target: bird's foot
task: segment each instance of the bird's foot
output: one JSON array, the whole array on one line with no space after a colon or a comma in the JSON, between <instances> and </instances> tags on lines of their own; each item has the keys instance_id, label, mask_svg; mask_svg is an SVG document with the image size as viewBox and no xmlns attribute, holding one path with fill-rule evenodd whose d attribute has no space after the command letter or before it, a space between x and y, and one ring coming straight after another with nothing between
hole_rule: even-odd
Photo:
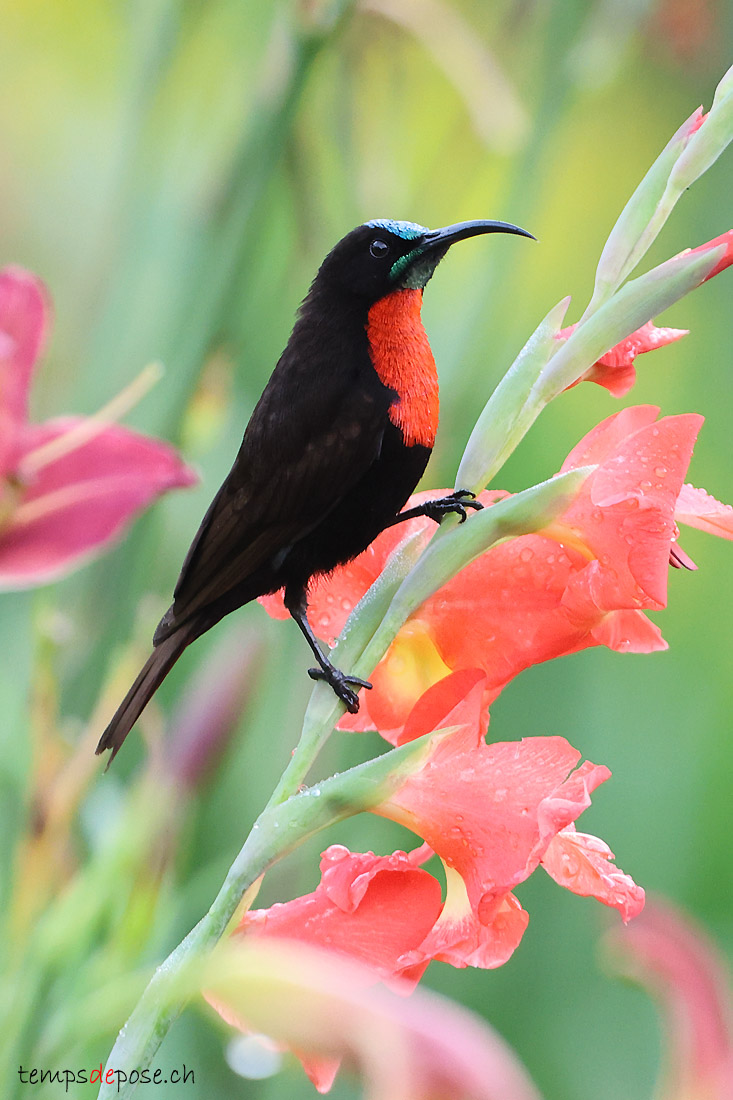
<instances>
[{"instance_id":1,"label":"bird's foot","mask_svg":"<svg viewBox=\"0 0 733 1100\"><path fill-rule=\"evenodd\" d=\"M439 523L446 514L455 513L460 516L460 523L466 522L467 514L466 509L471 508L482 511L483 505L476 500L473 492L461 489L437 500L425 502L421 507L427 517Z\"/></svg>"},{"instance_id":2,"label":"bird's foot","mask_svg":"<svg viewBox=\"0 0 733 1100\"><path fill-rule=\"evenodd\" d=\"M325 668L308 668L308 674L312 679L326 681L350 713L357 713L359 709L359 702L357 693L350 685L367 689L373 688L371 683L358 677L346 674L329 663Z\"/></svg>"}]
</instances>

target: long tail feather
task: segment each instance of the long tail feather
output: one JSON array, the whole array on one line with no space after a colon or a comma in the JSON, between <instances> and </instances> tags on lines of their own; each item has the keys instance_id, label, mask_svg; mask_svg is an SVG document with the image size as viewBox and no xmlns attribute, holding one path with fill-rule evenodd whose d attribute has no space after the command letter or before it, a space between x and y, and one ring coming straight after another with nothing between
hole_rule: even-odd
<instances>
[{"instance_id":1,"label":"long tail feather","mask_svg":"<svg viewBox=\"0 0 733 1100\"><path fill-rule=\"evenodd\" d=\"M100 739L96 749L96 754L100 754L108 749L112 750L107 766L111 764L125 739L145 707L192 638L191 632L186 629L179 629L155 647Z\"/></svg>"}]
</instances>

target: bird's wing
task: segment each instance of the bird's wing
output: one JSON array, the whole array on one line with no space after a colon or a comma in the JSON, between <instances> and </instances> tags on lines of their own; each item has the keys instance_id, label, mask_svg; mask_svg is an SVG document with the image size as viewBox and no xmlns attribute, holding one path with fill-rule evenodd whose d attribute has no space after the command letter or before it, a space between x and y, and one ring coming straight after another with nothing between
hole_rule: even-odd
<instances>
[{"instance_id":1,"label":"bird's wing","mask_svg":"<svg viewBox=\"0 0 733 1100\"><path fill-rule=\"evenodd\" d=\"M309 384L305 392L294 392L291 385L272 386L272 379L252 416L234 465L208 510L186 558L174 592L174 602L155 635L158 641L195 613L217 601L313 529L353 487L379 455L386 419L388 395L354 384L340 388L329 398Z\"/></svg>"}]
</instances>

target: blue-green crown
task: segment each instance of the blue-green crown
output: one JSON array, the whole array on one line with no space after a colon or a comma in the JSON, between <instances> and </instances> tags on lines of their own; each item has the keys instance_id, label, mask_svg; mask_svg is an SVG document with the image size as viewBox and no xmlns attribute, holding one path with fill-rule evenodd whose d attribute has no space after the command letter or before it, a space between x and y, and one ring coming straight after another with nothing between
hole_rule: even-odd
<instances>
[{"instance_id":1,"label":"blue-green crown","mask_svg":"<svg viewBox=\"0 0 733 1100\"><path fill-rule=\"evenodd\" d=\"M401 221L390 219L374 219L364 224L372 228L382 228L406 240L412 240L422 236L428 232L428 229L416 223L407 221Z\"/></svg>"}]
</instances>

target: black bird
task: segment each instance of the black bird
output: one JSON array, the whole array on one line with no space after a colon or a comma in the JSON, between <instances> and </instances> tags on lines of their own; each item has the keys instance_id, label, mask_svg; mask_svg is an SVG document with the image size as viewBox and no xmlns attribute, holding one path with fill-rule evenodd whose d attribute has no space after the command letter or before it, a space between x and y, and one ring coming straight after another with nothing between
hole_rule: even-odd
<instances>
[{"instance_id":1,"label":"black bird","mask_svg":"<svg viewBox=\"0 0 733 1100\"><path fill-rule=\"evenodd\" d=\"M155 630L152 653L99 741L96 752L112 749L111 762L140 713L186 647L228 613L262 595L285 588L285 604L308 641L319 667L308 670L313 679L325 679L350 712L358 711L357 688L372 686L335 668L319 646L306 617L308 582L360 554L384 528L421 513L437 520L450 511L465 519L467 507L480 507L466 491L399 513L424 472L434 443L438 420L438 383L435 364L420 317L423 289L452 243L478 234L498 232L532 236L517 226L499 221L468 221L432 231L411 222L373 220L348 233L325 258L300 309L291 337L250 419L232 469L211 504L187 554L175 588L173 602Z\"/></svg>"}]
</instances>

